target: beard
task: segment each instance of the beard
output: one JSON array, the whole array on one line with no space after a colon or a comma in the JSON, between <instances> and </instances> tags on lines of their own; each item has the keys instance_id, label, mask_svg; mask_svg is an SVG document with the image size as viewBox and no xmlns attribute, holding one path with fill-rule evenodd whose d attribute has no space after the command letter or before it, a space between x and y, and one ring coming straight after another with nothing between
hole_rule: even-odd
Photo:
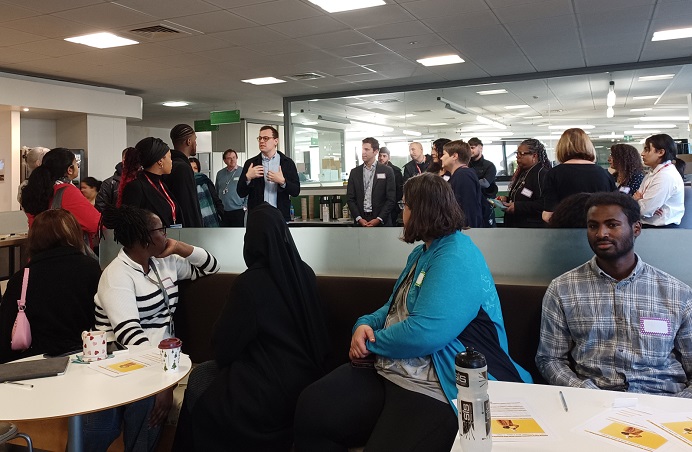
<instances>
[{"instance_id":1,"label":"beard","mask_svg":"<svg viewBox=\"0 0 692 452\"><path fill-rule=\"evenodd\" d=\"M626 255L631 252L634 246L634 234L630 233L628 237L623 237L619 240L604 239L589 241L590 246L593 251L599 258L607 261L612 260L616 260ZM613 245L607 249L599 249L597 245L607 243Z\"/></svg>"}]
</instances>

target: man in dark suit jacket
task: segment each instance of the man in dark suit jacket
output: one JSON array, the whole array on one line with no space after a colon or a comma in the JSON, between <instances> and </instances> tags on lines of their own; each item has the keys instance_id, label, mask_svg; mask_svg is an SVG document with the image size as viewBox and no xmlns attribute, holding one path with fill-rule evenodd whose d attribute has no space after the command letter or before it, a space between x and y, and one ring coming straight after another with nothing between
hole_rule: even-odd
<instances>
[{"instance_id":1,"label":"man in dark suit jacket","mask_svg":"<svg viewBox=\"0 0 692 452\"><path fill-rule=\"evenodd\" d=\"M399 201L401 201L403 196L403 179L402 170L398 167L392 164L390 159L391 155L387 147L381 147L379 151L378 160L380 164L389 166L394 171L396 191L395 204L391 213L392 220L391 221L391 226L397 226L397 223L401 210L398 205Z\"/></svg>"},{"instance_id":2,"label":"man in dark suit jacket","mask_svg":"<svg viewBox=\"0 0 692 452\"><path fill-rule=\"evenodd\" d=\"M377 157L379 150L379 142L375 139L370 137L362 140L362 156L364 163L350 172L347 188L347 197L349 209L356 224L365 227L371 227L391 224L391 212L395 206L396 188L396 183L393 170L385 165L377 164Z\"/></svg>"},{"instance_id":3,"label":"man in dark suit jacket","mask_svg":"<svg viewBox=\"0 0 692 452\"><path fill-rule=\"evenodd\" d=\"M286 221L290 221L290 196L297 197L300 192L300 183L295 163L283 153L277 151L278 141L278 130L268 125L260 128L258 140L260 150L260 154L246 161L237 185L237 192L240 197L248 196L248 209L252 209L265 201L279 209Z\"/></svg>"}]
</instances>

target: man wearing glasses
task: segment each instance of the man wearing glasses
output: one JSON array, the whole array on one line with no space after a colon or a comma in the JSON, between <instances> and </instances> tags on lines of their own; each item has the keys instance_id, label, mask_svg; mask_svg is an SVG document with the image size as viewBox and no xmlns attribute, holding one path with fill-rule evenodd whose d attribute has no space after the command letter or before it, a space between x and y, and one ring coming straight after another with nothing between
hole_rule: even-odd
<instances>
[{"instance_id":1,"label":"man wearing glasses","mask_svg":"<svg viewBox=\"0 0 692 452\"><path fill-rule=\"evenodd\" d=\"M278 130L271 126L266 125L261 127L257 139L259 144L260 154L246 161L237 185L237 192L240 197L247 197L249 210L265 201L280 210L286 221L290 221L290 196L297 197L300 192L300 183L295 163L284 154L277 150L278 142Z\"/></svg>"}]
</instances>

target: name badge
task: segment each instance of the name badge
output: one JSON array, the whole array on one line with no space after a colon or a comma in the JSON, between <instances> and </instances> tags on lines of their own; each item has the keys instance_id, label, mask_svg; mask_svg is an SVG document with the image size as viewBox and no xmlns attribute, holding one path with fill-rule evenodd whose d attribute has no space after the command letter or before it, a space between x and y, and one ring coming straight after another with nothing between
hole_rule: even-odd
<instances>
[{"instance_id":1,"label":"name badge","mask_svg":"<svg viewBox=\"0 0 692 452\"><path fill-rule=\"evenodd\" d=\"M168 290L172 289L175 287L175 283L173 281L171 277L166 277L161 281L165 289Z\"/></svg>"},{"instance_id":2,"label":"name badge","mask_svg":"<svg viewBox=\"0 0 692 452\"><path fill-rule=\"evenodd\" d=\"M377 178L378 179L386 179L386 174L384 173L378 173L376 174Z\"/></svg>"},{"instance_id":3,"label":"name badge","mask_svg":"<svg viewBox=\"0 0 692 452\"><path fill-rule=\"evenodd\" d=\"M182 228L182 224L172 224L166 227L169 229L178 229Z\"/></svg>"},{"instance_id":4,"label":"name badge","mask_svg":"<svg viewBox=\"0 0 692 452\"><path fill-rule=\"evenodd\" d=\"M520 193L524 196L528 198L531 198L533 193L532 190L531 190L527 188L523 188Z\"/></svg>"},{"instance_id":5,"label":"name badge","mask_svg":"<svg viewBox=\"0 0 692 452\"><path fill-rule=\"evenodd\" d=\"M619 191L625 194L629 194L630 190L630 187L623 186L619 188Z\"/></svg>"},{"instance_id":6,"label":"name badge","mask_svg":"<svg viewBox=\"0 0 692 452\"><path fill-rule=\"evenodd\" d=\"M234 181L239 181L239 176L237 176L232 179Z\"/></svg>"},{"instance_id":7,"label":"name badge","mask_svg":"<svg viewBox=\"0 0 692 452\"><path fill-rule=\"evenodd\" d=\"M421 271L418 276L415 283L415 286L419 287L421 286L426 274L425 271Z\"/></svg>"},{"instance_id":8,"label":"name badge","mask_svg":"<svg viewBox=\"0 0 692 452\"><path fill-rule=\"evenodd\" d=\"M664 318L644 317L640 317L640 333L644 335L663 336L669 336L671 332L670 320Z\"/></svg>"}]
</instances>

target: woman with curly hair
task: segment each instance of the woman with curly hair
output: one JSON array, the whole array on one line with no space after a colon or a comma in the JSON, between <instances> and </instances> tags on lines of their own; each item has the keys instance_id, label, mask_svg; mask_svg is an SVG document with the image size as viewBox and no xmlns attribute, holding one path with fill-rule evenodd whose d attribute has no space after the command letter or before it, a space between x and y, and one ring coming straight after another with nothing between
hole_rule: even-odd
<instances>
[{"instance_id":1,"label":"woman with curly hair","mask_svg":"<svg viewBox=\"0 0 692 452\"><path fill-rule=\"evenodd\" d=\"M509 192L507 196L499 196L498 198L507 208L505 212L504 223L505 227L544 227L545 225L541 217L544 205L544 194L546 177L552 166L548 158L544 145L538 139L528 139L521 142L516 151L518 170L514 172L512 179L509 185Z\"/></svg>"},{"instance_id":2,"label":"woman with curly hair","mask_svg":"<svg viewBox=\"0 0 692 452\"><path fill-rule=\"evenodd\" d=\"M644 178L643 166L642 159L637 149L630 145L624 144L616 144L611 147L609 161L610 165L615 171L614 177L616 178L616 183L618 190L631 196L638 190Z\"/></svg>"}]
</instances>

